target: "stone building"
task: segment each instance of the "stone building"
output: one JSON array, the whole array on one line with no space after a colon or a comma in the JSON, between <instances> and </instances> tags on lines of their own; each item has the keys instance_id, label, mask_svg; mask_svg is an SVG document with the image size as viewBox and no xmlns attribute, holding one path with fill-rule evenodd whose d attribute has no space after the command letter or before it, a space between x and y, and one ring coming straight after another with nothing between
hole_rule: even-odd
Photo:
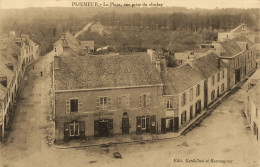
<instances>
[{"instance_id":1,"label":"stone building","mask_svg":"<svg viewBox=\"0 0 260 167\"><path fill-rule=\"evenodd\" d=\"M177 132L183 127L191 120L197 117L201 112L204 108L203 103L204 105L204 82L205 80L201 73L195 64L197 62L193 61L193 62L186 64L173 68L166 67L164 71L162 71L162 80L164 84L163 93L163 108L166 116L161 119L161 123L162 133L171 132Z\"/></svg>"},{"instance_id":2,"label":"stone building","mask_svg":"<svg viewBox=\"0 0 260 167\"><path fill-rule=\"evenodd\" d=\"M75 37L69 32L65 32L67 33L62 34L60 38L53 44L53 50L55 55L58 56L62 54L64 47L67 48L73 49L76 53L82 56L89 54L94 52L94 41L81 41L79 40Z\"/></svg>"},{"instance_id":3,"label":"stone building","mask_svg":"<svg viewBox=\"0 0 260 167\"><path fill-rule=\"evenodd\" d=\"M31 61L36 60L39 56L39 46L30 39L28 35L23 34L20 38L15 37L15 33L13 32L6 36L1 36L0 47L0 91L0 117L1 133L0 138L3 139L5 134L5 130L10 130L12 120L14 117L14 110L15 98L16 98L20 80L23 76L26 67Z\"/></svg>"},{"instance_id":4,"label":"stone building","mask_svg":"<svg viewBox=\"0 0 260 167\"><path fill-rule=\"evenodd\" d=\"M55 99L55 137L56 143L60 143L64 141L68 141L75 138L90 138L109 137L115 135L119 135L133 133L139 134L146 133L160 133L161 129L161 119L164 114L161 103L162 93L162 85L159 72L151 62L148 55L139 54L135 55L108 55L80 57L56 57L54 61L54 79L55 89L54 93Z\"/></svg>"},{"instance_id":5,"label":"stone building","mask_svg":"<svg viewBox=\"0 0 260 167\"><path fill-rule=\"evenodd\" d=\"M239 82L243 81L246 77L254 72L256 68L256 45L245 37L244 36L240 36L233 39L224 41L219 43L213 43L212 45L214 46L215 52L228 66L228 88L229 90L234 88Z\"/></svg>"},{"instance_id":6,"label":"stone building","mask_svg":"<svg viewBox=\"0 0 260 167\"><path fill-rule=\"evenodd\" d=\"M244 112L251 130L254 135L259 147L260 146L259 137L259 133L260 119L259 115L260 105L260 70L258 69L249 79L245 84L243 87L245 95L245 97L244 101L245 107Z\"/></svg>"},{"instance_id":7,"label":"stone building","mask_svg":"<svg viewBox=\"0 0 260 167\"><path fill-rule=\"evenodd\" d=\"M204 96L205 100L204 106L207 107L212 103L220 96L224 93L226 92L227 88L227 65L214 53L210 53L196 59L196 65L200 70L205 79L205 83L204 87L205 87L204 91L205 97Z\"/></svg>"}]
</instances>

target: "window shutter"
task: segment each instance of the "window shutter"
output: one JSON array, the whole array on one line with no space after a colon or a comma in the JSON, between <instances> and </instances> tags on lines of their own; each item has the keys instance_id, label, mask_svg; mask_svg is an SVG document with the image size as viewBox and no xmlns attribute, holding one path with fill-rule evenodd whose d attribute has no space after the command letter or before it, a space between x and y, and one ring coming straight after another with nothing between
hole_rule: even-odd
<instances>
[{"instance_id":1,"label":"window shutter","mask_svg":"<svg viewBox=\"0 0 260 167\"><path fill-rule=\"evenodd\" d=\"M70 100L66 100L66 113L70 113Z\"/></svg>"},{"instance_id":2,"label":"window shutter","mask_svg":"<svg viewBox=\"0 0 260 167\"><path fill-rule=\"evenodd\" d=\"M118 96L118 109L121 109L121 102L122 104L121 98L122 97Z\"/></svg>"},{"instance_id":3,"label":"window shutter","mask_svg":"<svg viewBox=\"0 0 260 167\"><path fill-rule=\"evenodd\" d=\"M125 101L126 105L126 108L129 108L130 106L130 101L129 96L126 96L126 103Z\"/></svg>"},{"instance_id":4,"label":"window shutter","mask_svg":"<svg viewBox=\"0 0 260 167\"><path fill-rule=\"evenodd\" d=\"M142 108L143 106L143 99L141 94L139 97L139 107Z\"/></svg>"},{"instance_id":5,"label":"window shutter","mask_svg":"<svg viewBox=\"0 0 260 167\"><path fill-rule=\"evenodd\" d=\"M96 110L99 111L100 98L96 98Z\"/></svg>"},{"instance_id":6,"label":"window shutter","mask_svg":"<svg viewBox=\"0 0 260 167\"><path fill-rule=\"evenodd\" d=\"M83 108L83 106L82 99L79 99L78 102L78 111L81 112L82 112Z\"/></svg>"},{"instance_id":7,"label":"window shutter","mask_svg":"<svg viewBox=\"0 0 260 167\"><path fill-rule=\"evenodd\" d=\"M111 101L111 97L108 97L108 102L107 109L111 109L111 103L112 105Z\"/></svg>"},{"instance_id":8,"label":"window shutter","mask_svg":"<svg viewBox=\"0 0 260 167\"><path fill-rule=\"evenodd\" d=\"M146 100L146 105L149 106L150 106L150 94L147 94L146 97L147 97Z\"/></svg>"},{"instance_id":9,"label":"window shutter","mask_svg":"<svg viewBox=\"0 0 260 167\"><path fill-rule=\"evenodd\" d=\"M167 98L163 99L163 108L166 109L167 109L167 99L165 99Z\"/></svg>"}]
</instances>

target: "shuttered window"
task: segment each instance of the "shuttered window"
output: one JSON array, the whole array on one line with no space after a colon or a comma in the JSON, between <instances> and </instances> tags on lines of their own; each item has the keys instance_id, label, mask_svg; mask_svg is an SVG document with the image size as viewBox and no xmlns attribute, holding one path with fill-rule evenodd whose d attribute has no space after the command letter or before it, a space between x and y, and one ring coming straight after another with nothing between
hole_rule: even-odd
<instances>
[{"instance_id":1,"label":"shuttered window","mask_svg":"<svg viewBox=\"0 0 260 167\"><path fill-rule=\"evenodd\" d=\"M183 93L182 96L181 102L182 100L182 105L183 107L186 103L186 93Z\"/></svg>"},{"instance_id":2,"label":"shuttered window","mask_svg":"<svg viewBox=\"0 0 260 167\"><path fill-rule=\"evenodd\" d=\"M145 107L151 106L150 105L150 94L143 94L139 96L139 106L140 108Z\"/></svg>"},{"instance_id":3,"label":"shuttered window","mask_svg":"<svg viewBox=\"0 0 260 167\"><path fill-rule=\"evenodd\" d=\"M98 97L100 98L96 98L96 110L102 110L111 109L112 105L111 97Z\"/></svg>"},{"instance_id":4,"label":"shuttered window","mask_svg":"<svg viewBox=\"0 0 260 167\"><path fill-rule=\"evenodd\" d=\"M200 94L200 84L198 84L196 88L196 96L198 97Z\"/></svg>"},{"instance_id":5,"label":"shuttered window","mask_svg":"<svg viewBox=\"0 0 260 167\"><path fill-rule=\"evenodd\" d=\"M168 98L167 100L167 104L166 108L169 109L173 109L173 99L172 98Z\"/></svg>"},{"instance_id":6,"label":"shuttered window","mask_svg":"<svg viewBox=\"0 0 260 167\"><path fill-rule=\"evenodd\" d=\"M130 107L130 105L129 96L127 95L123 96L118 96L118 109L125 109Z\"/></svg>"},{"instance_id":7,"label":"shuttered window","mask_svg":"<svg viewBox=\"0 0 260 167\"><path fill-rule=\"evenodd\" d=\"M193 88L191 88L190 91L190 101L194 100L193 99Z\"/></svg>"},{"instance_id":8,"label":"shuttered window","mask_svg":"<svg viewBox=\"0 0 260 167\"><path fill-rule=\"evenodd\" d=\"M70 112L77 112L79 108L79 106L78 99L70 99Z\"/></svg>"},{"instance_id":9,"label":"shuttered window","mask_svg":"<svg viewBox=\"0 0 260 167\"><path fill-rule=\"evenodd\" d=\"M66 113L70 113L70 100L66 100Z\"/></svg>"}]
</instances>

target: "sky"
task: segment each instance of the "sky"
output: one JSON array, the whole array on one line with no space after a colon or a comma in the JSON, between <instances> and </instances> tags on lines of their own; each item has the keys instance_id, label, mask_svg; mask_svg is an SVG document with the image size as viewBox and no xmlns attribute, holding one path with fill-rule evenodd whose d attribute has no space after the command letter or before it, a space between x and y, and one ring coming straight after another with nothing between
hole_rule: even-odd
<instances>
[{"instance_id":1,"label":"sky","mask_svg":"<svg viewBox=\"0 0 260 167\"><path fill-rule=\"evenodd\" d=\"M7 9L14 8L18 9L32 7L70 7L72 6L72 2L96 2L100 3L107 2L111 2L123 4L126 3L142 3L144 2L149 4L150 3L158 3L156 2L163 4L164 7L167 6L188 7L186 8L200 8L213 9L217 7L220 8L260 8L260 0L0 0L0 8L3 9Z\"/></svg>"}]
</instances>

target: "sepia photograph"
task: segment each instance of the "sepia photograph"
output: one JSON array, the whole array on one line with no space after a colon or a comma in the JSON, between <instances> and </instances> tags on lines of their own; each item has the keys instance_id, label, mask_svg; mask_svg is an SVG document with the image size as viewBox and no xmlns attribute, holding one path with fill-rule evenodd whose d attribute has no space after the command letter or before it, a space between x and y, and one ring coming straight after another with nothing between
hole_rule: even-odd
<instances>
[{"instance_id":1,"label":"sepia photograph","mask_svg":"<svg viewBox=\"0 0 260 167\"><path fill-rule=\"evenodd\" d=\"M260 118L260 58L260 0L110 0L0 0L0 167L164 167L260 167L260 140L259 136Z\"/></svg>"}]
</instances>

